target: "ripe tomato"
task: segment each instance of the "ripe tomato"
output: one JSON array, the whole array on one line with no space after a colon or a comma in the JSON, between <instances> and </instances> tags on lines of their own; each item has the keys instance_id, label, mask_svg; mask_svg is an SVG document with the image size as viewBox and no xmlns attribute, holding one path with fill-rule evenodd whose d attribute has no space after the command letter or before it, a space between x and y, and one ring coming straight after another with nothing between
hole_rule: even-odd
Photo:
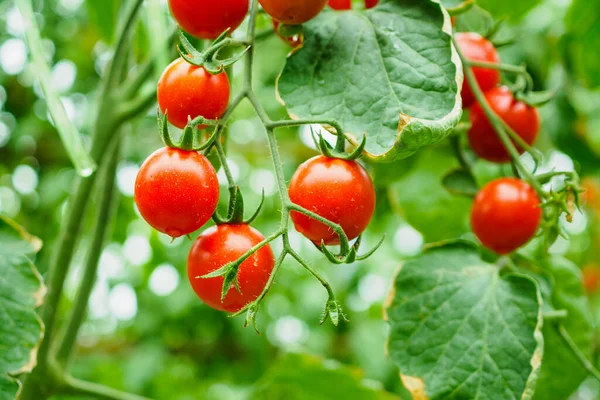
<instances>
[{"instance_id":1,"label":"ripe tomato","mask_svg":"<svg viewBox=\"0 0 600 400\"><path fill-rule=\"evenodd\" d=\"M378 4L379 0L365 0L365 7L368 9L375 7Z\"/></svg>"},{"instance_id":2,"label":"ripe tomato","mask_svg":"<svg viewBox=\"0 0 600 400\"><path fill-rule=\"evenodd\" d=\"M455 36L458 46L468 60L473 61L477 61L493 63L500 63L500 58L493 44L482 36L476 33L456 33ZM500 74L498 70L478 67L473 67L473 72L479 85L483 92L485 92L497 86L500 81ZM472 91L466 79L464 80L461 94L464 108L470 107L475 101Z\"/></svg>"},{"instance_id":3,"label":"ripe tomato","mask_svg":"<svg viewBox=\"0 0 600 400\"><path fill-rule=\"evenodd\" d=\"M211 75L202 67L198 67L190 64L180 57L169 65L163 73L158 83L157 97L159 106L162 112L167 114L169 122L180 129L184 129L188 122L188 116L193 119L200 116L210 119L220 118L226 111L230 97L230 89L229 80L225 71L215 75Z\"/></svg>"},{"instance_id":4,"label":"ripe tomato","mask_svg":"<svg viewBox=\"0 0 600 400\"><path fill-rule=\"evenodd\" d=\"M350 240L356 238L366 229L374 212L376 197L372 180L362 166L355 161L349 161L321 156L317 156L303 163L294 174L289 187L289 194L292 202L309 210L341 226ZM323 241L328 245L339 244L339 238L337 234L324 224L297 212L292 212L291 216L297 230L318 245Z\"/></svg>"},{"instance_id":5,"label":"ripe tomato","mask_svg":"<svg viewBox=\"0 0 600 400\"><path fill-rule=\"evenodd\" d=\"M142 216L152 227L174 238L192 233L202 227L211 217L215 211L218 203L220 189L216 171L206 157L194 151L186 151L167 147L158 150L148 157L138 173L135 185L134 199Z\"/></svg>"},{"instance_id":6,"label":"ripe tomato","mask_svg":"<svg viewBox=\"0 0 600 400\"><path fill-rule=\"evenodd\" d=\"M188 33L198 38L205 39L214 40L229 27L233 31L238 28L243 21L249 9L249 0L169 0L170 9L179 26Z\"/></svg>"},{"instance_id":7,"label":"ripe tomato","mask_svg":"<svg viewBox=\"0 0 600 400\"><path fill-rule=\"evenodd\" d=\"M474 202L471 215L471 222L473 231L485 247L489 248L499 254L507 254L526 244L537 232L542 216L542 210L539 199L535 191L527 182L514 178L502 178L493 181L486 185L477 195Z\"/></svg>"},{"instance_id":8,"label":"ripe tomato","mask_svg":"<svg viewBox=\"0 0 600 400\"><path fill-rule=\"evenodd\" d=\"M535 143L540 129L540 117L537 109L515 99L513 95L507 87L502 86L491 89L485 95L487 102L497 115L509 125L525 142L531 145ZM497 133L489 121L480 104L475 104L471 110L470 117L472 125L468 133L470 145L478 156L489 161L500 163L511 161L510 155L499 138ZM523 149L517 146L518 152L523 153Z\"/></svg>"},{"instance_id":9,"label":"ripe tomato","mask_svg":"<svg viewBox=\"0 0 600 400\"><path fill-rule=\"evenodd\" d=\"M352 7L352 0L329 0L329 5L332 9L339 10L350 10Z\"/></svg>"},{"instance_id":10,"label":"ripe tomato","mask_svg":"<svg viewBox=\"0 0 600 400\"><path fill-rule=\"evenodd\" d=\"M269 245L263 247L241 264L238 271L238 280L241 294L232 286L222 303L221 296L224 277L202 279L197 277L203 276L219 269L229 263L237 260L251 248L264 240L264 236L259 232L246 224L236 224L234 225L221 225L209 228L199 236L192 246L188 259L188 277L192 287L199 298L209 306L215 309L234 313L240 310L259 296L265 287L273 269L275 261L272 251Z\"/></svg>"},{"instance_id":11,"label":"ripe tomato","mask_svg":"<svg viewBox=\"0 0 600 400\"><path fill-rule=\"evenodd\" d=\"M282 23L289 25L295 25L302 24L310 20L319 14L324 8L327 3L327 0L259 0L259 2L268 14Z\"/></svg>"},{"instance_id":12,"label":"ripe tomato","mask_svg":"<svg viewBox=\"0 0 600 400\"><path fill-rule=\"evenodd\" d=\"M587 264L582 270L583 284L585 289L588 294L592 294L595 293L600 285L600 267L595 264Z\"/></svg>"}]
</instances>

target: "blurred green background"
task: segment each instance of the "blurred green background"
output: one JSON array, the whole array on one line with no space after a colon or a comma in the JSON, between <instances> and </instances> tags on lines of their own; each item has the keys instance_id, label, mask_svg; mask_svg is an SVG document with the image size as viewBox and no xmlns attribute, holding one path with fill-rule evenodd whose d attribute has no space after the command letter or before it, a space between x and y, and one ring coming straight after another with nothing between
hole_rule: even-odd
<instances>
[{"instance_id":1,"label":"blurred green background","mask_svg":"<svg viewBox=\"0 0 600 400\"><path fill-rule=\"evenodd\" d=\"M286 262L257 319L262 335L243 327L243 318L232 319L203 305L195 296L186 279L186 257L192 242L184 237L174 241L152 230L137 214L132 198L136 172L146 156L161 146L153 108L147 115L126 126L124 157L119 164L117 180L120 197L109 240L100 260L99 276L90 301L88 318L82 328L73 375L157 399L240 399L250 395L260 381L277 380L276 373L295 369L299 393L320 382L313 378L302 384L303 368L316 368L312 359L277 360L290 351L316 355L362 369L366 387L381 388L408 399L398 377L398 371L385 356L386 324L382 318L382 306L398 266L407 258L418 254L425 243L468 235L469 199L452 197L440 184L442 175L458 165L447 142L400 162L369 167L378 185L378 208L373 222L365 236L365 248L373 245L385 234L385 244L370 260L342 266L331 266L309 241L294 233L291 238L296 248L331 282L351 321L335 329L331 324L318 325L327 295L319 283L292 261ZM566 255L584 269L596 271L600 262L600 92L594 89L600 82L600 1L533 0L527 9L507 10L491 0L481 4L510 17L504 33L517 39L514 45L501 48L502 61L515 64L527 63L538 87L555 89L558 97L542 109L543 131L538 147L547 155L543 170L577 169L585 179L588 204L566 228L571 238L558 240L551 252ZM0 212L13 218L46 243L35 264L45 273L75 174L51 121L24 42L22 18L10 0L0 2ZM68 114L86 138L92 121L97 85L110 54L119 1L89 0L40 0L34 2L55 89L60 92ZM277 189L262 126L246 103L234 115L227 134L230 165L244 193L249 210L259 203L262 189L266 194L266 204L254 227L267 234L277 229L279 218ZM286 112L276 99L275 81L290 49L275 35L259 43L255 65L258 95L272 118L286 118ZM287 179L301 162L316 154L308 128L278 132ZM63 318L75 295L88 242L86 235L79 244L73 267L67 282ZM135 58L144 58L152 51L149 24L151 10L146 6L137 30ZM479 161L477 169L481 183L507 171ZM598 384L585 382L576 396L580 399L594 399ZM172 26L165 1L156 1L166 26ZM234 88L239 86L240 65L234 66ZM261 15L259 29L269 29L271 21ZM96 193L87 217L94 216ZM93 228L91 217L86 223L86 232ZM596 305L600 305L596 294L589 294Z\"/></svg>"}]
</instances>

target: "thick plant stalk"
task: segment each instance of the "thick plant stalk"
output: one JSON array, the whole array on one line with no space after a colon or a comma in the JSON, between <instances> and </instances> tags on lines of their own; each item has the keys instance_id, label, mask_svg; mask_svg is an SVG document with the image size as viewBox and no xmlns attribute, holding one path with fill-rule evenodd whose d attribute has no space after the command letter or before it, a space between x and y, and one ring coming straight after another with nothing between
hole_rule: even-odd
<instances>
[{"instance_id":1,"label":"thick plant stalk","mask_svg":"<svg viewBox=\"0 0 600 400\"><path fill-rule=\"evenodd\" d=\"M56 360L65 370L69 365L76 346L75 343L81 326L84 320L90 296L96 280L99 260L110 227L114 209L116 196L115 181L120 152L121 138L115 138L115 144L109 150L110 157L107 161L101 179L97 182L96 189L97 196L100 200L99 205L99 211L93 231L93 236L90 243L81 284L77 293L71 315L56 354Z\"/></svg>"}]
</instances>

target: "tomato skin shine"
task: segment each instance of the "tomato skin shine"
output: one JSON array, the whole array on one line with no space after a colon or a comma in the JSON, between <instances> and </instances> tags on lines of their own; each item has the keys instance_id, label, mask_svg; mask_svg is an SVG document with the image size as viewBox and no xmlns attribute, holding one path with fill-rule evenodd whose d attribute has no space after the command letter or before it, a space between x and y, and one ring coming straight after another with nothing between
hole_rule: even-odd
<instances>
[{"instance_id":1,"label":"tomato skin shine","mask_svg":"<svg viewBox=\"0 0 600 400\"><path fill-rule=\"evenodd\" d=\"M143 164L138 174L135 185L134 200L143 218L153 227L157 230L175 238L192 233L199 229L211 218L217 207L219 196L219 184L216 172L206 157L198 153L165 147L154 152Z\"/></svg>"},{"instance_id":2,"label":"tomato skin shine","mask_svg":"<svg viewBox=\"0 0 600 400\"><path fill-rule=\"evenodd\" d=\"M258 231L246 224L217 225L208 229L197 238L190 251L188 259L188 278L193 289L199 298L211 308L232 313L239 311L259 296L265 287L272 272L275 262L273 254L269 245L264 246L240 265L238 273L238 280L241 294L232 286L222 303L221 300L222 286L224 281L223 277L208 278L206 279L198 278L219 269L229 263L237 260L251 248L264 240L264 236Z\"/></svg>"},{"instance_id":3,"label":"tomato skin shine","mask_svg":"<svg viewBox=\"0 0 600 400\"><path fill-rule=\"evenodd\" d=\"M268 14L282 23L289 25L297 25L302 24L316 17L324 8L327 3L327 0L259 0L259 2L264 9Z\"/></svg>"},{"instance_id":4,"label":"tomato skin shine","mask_svg":"<svg viewBox=\"0 0 600 400\"><path fill-rule=\"evenodd\" d=\"M482 36L476 33L455 33L455 39L460 49L468 60L492 63L500 63L500 58L493 44ZM500 72L496 69L473 67L472 70L479 85L482 91L485 92L497 86L500 82ZM463 83L462 92L463 108L467 108L475 103L475 98L469 84L465 78Z\"/></svg>"},{"instance_id":5,"label":"tomato skin shine","mask_svg":"<svg viewBox=\"0 0 600 400\"><path fill-rule=\"evenodd\" d=\"M540 130L540 117L537 109L515 99L513 95L507 87L501 86L490 90L485 93L486 100L494 112L504 121L529 145L534 145ZM511 157L486 115L480 104L475 104L472 109L470 115L472 126L468 132L468 136L471 147L478 156L489 161L500 163L509 162ZM515 144L520 154L525 150Z\"/></svg>"},{"instance_id":6,"label":"tomato skin shine","mask_svg":"<svg viewBox=\"0 0 600 400\"><path fill-rule=\"evenodd\" d=\"M169 5L174 18L182 29L193 36L203 39L214 40L229 27L231 33L238 28L243 21L249 9L249 0L169 0Z\"/></svg>"},{"instance_id":7,"label":"tomato skin shine","mask_svg":"<svg viewBox=\"0 0 600 400\"><path fill-rule=\"evenodd\" d=\"M471 215L471 222L473 231L484 246L502 255L510 253L529 242L536 234L542 218L542 210L540 201L534 189L527 182L514 178L502 178L493 181L486 185L477 195L474 202Z\"/></svg>"},{"instance_id":8,"label":"tomato skin shine","mask_svg":"<svg viewBox=\"0 0 600 400\"><path fill-rule=\"evenodd\" d=\"M182 58L178 58L166 68L159 81L157 91L158 103L162 113L167 115L169 122L182 130L188 124L188 115L193 119L199 116L209 119L218 119L226 112L230 97L230 86L228 77L225 71L213 76L203 68L191 65Z\"/></svg>"},{"instance_id":9,"label":"tomato skin shine","mask_svg":"<svg viewBox=\"0 0 600 400\"><path fill-rule=\"evenodd\" d=\"M350 240L359 236L367 227L374 213L376 198L374 187L371 179L363 167L355 161L350 161L322 156L316 156L302 164L294 174L289 187L289 194L292 202L313 212L341 226ZM337 234L324 224L297 212L292 212L291 216L297 230L309 239L319 245L324 241L326 245L340 244L339 238Z\"/></svg>"}]
</instances>

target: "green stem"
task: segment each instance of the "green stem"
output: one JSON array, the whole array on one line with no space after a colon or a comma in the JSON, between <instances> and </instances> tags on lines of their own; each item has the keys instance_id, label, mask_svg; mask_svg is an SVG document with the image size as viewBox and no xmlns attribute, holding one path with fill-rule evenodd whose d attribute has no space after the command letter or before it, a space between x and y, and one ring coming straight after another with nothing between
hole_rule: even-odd
<instances>
[{"instance_id":1,"label":"green stem","mask_svg":"<svg viewBox=\"0 0 600 400\"><path fill-rule=\"evenodd\" d=\"M16 0L15 3L21 13L26 26L25 34L35 68L35 75L39 80L42 89L46 99L48 109L67 152L79 175L85 177L91 175L96 169L97 165L86 150L80 134L68 117L60 98L54 90L52 86L50 77L51 75L49 67L44 57L45 53L42 46L42 42L39 29L32 8L31 0Z\"/></svg>"},{"instance_id":2,"label":"green stem","mask_svg":"<svg viewBox=\"0 0 600 400\"><path fill-rule=\"evenodd\" d=\"M135 20L137 17L144 0L130 0L126 5L123 17L120 20L117 29L117 38L118 38L114 53L108 67L108 73L104 82L106 83L105 89L116 87L120 81L121 71L123 70L123 66L127 60L126 54L130 46L129 43L129 35L136 25Z\"/></svg>"},{"instance_id":3,"label":"green stem","mask_svg":"<svg viewBox=\"0 0 600 400\"><path fill-rule=\"evenodd\" d=\"M494 63L487 62L481 61L477 61L472 60L468 63L472 67L477 67L489 69L494 69L510 73L517 74L524 74L522 75L528 74L526 68L522 66L517 66L508 64Z\"/></svg>"},{"instance_id":4,"label":"green stem","mask_svg":"<svg viewBox=\"0 0 600 400\"><path fill-rule=\"evenodd\" d=\"M557 329L559 334L567 346L580 363L584 369L585 369L600 382L600 371L598 371L587 357L586 357L573 340L562 324L557 324Z\"/></svg>"},{"instance_id":5,"label":"green stem","mask_svg":"<svg viewBox=\"0 0 600 400\"><path fill-rule=\"evenodd\" d=\"M64 368L69 365L75 348L75 343L81 326L84 320L90 296L96 280L99 260L115 205L115 180L120 151L120 139L116 139L109 152L111 156L106 162L102 179L97 182L97 196L100 200L100 207L88 252L84 269L84 274L75 301L71 315L56 354L56 361Z\"/></svg>"},{"instance_id":6,"label":"green stem","mask_svg":"<svg viewBox=\"0 0 600 400\"><path fill-rule=\"evenodd\" d=\"M86 396L99 399L114 400L150 400L148 398L120 391L112 388L97 384L80 380L72 377L67 377L65 387L60 391L65 394L70 395Z\"/></svg>"},{"instance_id":7,"label":"green stem","mask_svg":"<svg viewBox=\"0 0 600 400\"><path fill-rule=\"evenodd\" d=\"M486 99L484 94L479 85L473 72L470 61L464 55L455 41L455 47L460 57L463 64L466 78L476 99L481 106L488 119L497 133L499 138L510 155L516 166L520 169L522 174L530 184L534 187L540 198L544 198L546 195L538 181L534 178L532 173L524 167L520 160L520 155L509 136L504 129L503 122L492 109Z\"/></svg>"},{"instance_id":8,"label":"green stem","mask_svg":"<svg viewBox=\"0 0 600 400\"><path fill-rule=\"evenodd\" d=\"M328 294L329 298L334 298L335 296L333 291L329 282L325 279L305 261L302 258L295 250L289 248L288 251L291 256L303 267L312 275L319 281L326 290Z\"/></svg>"}]
</instances>

